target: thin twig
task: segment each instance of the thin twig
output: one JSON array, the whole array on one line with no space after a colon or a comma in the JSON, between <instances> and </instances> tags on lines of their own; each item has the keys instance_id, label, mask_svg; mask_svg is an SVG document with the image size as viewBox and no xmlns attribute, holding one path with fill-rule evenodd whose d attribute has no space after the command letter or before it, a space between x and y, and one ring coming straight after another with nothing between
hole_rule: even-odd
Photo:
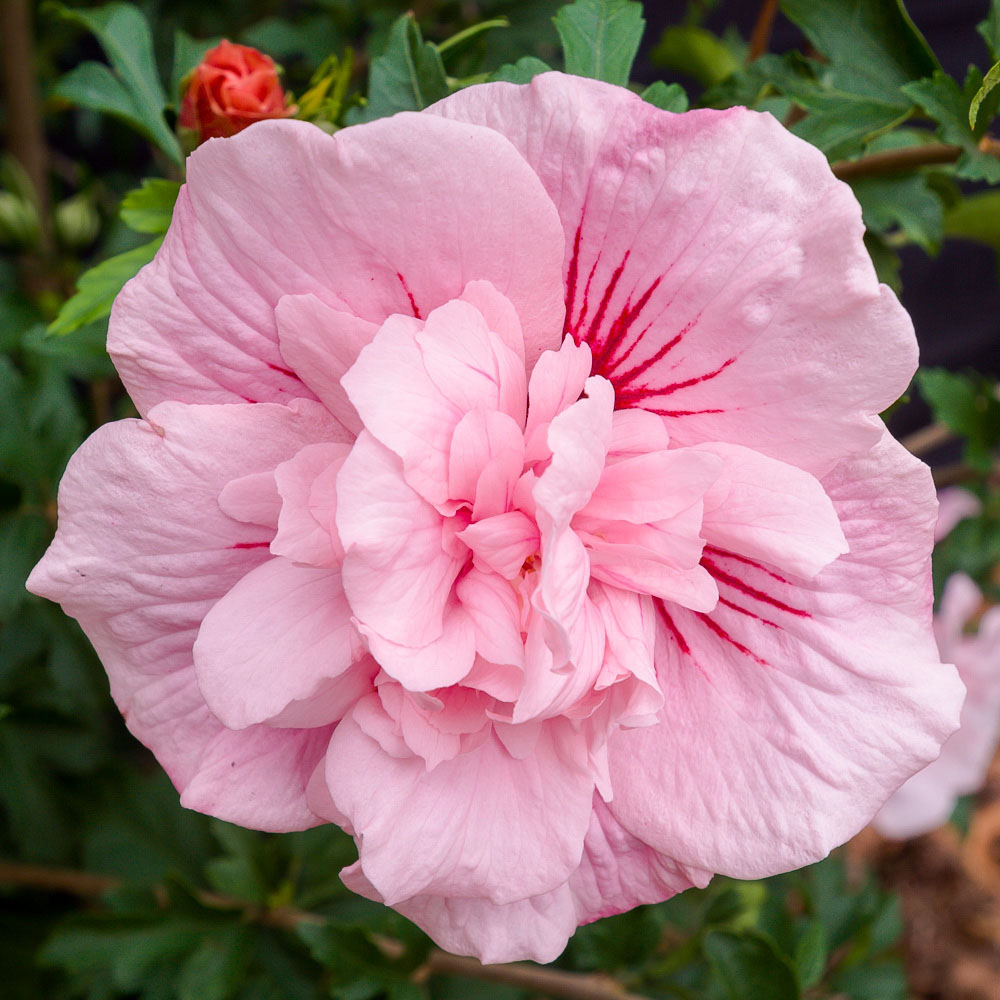
<instances>
[{"instance_id":1,"label":"thin twig","mask_svg":"<svg viewBox=\"0 0 1000 1000\"><path fill-rule=\"evenodd\" d=\"M119 885L120 881L112 876L67 869L28 864L13 863L0 861L0 883L27 888L64 893L84 898L95 898Z\"/></svg>"},{"instance_id":2,"label":"thin twig","mask_svg":"<svg viewBox=\"0 0 1000 1000\"><path fill-rule=\"evenodd\" d=\"M950 429L940 424L931 424L902 438L901 443L912 454L918 457L925 455L953 439L955 435Z\"/></svg>"},{"instance_id":3,"label":"thin twig","mask_svg":"<svg viewBox=\"0 0 1000 1000\"><path fill-rule=\"evenodd\" d=\"M51 250L50 195L47 174L47 152L42 126L41 111L33 62L34 50L30 0L0 0L0 79L5 100L7 144L11 152L24 168L35 191L41 228L42 250Z\"/></svg>"},{"instance_id":4,"label":"thin twig","mask_svg":"<svg viewBox=\"0 0 1000 1000\"><path fill-rule=\"evenodd\" d=\"M85 899L94 899L123 885L123 880L112 876L63 868L0 861L0 883L24 888L63 893ZM199 903L207 908L219 910L238 910L255 923L285 929L292 929L303 923L322 923L326 919L319 915L287 907L264 908L240 899L223 894L199 890L195 895ZM165 905L169 897L162 886L153 886L153 892Z\"/></svg>"},{"instance_id":5,"label":"thin twig","mask_svg":"<svg viewBox=\"0 0 1000 1000\"><path fill-rule=\"evenodd\" d=\"M875 153L852 160L837 161L831 165L832 172L840 179L845 181L866 176L873 176L904 172L929 165L954 163L964 151L961 146L939 143L927 143Z\"/></svg>"},{"instance_id":6,"label":"thin twig","mask_svg":"<svg viewBox=\"0 0 1000 1000\"><path fill-rule=\"evenodd\" d=\"M614 979L600 975L576 973L547 968L529 963L513 963L485 966L476 960L433 949L424 964L413 974L416 982L434 975L457 976L529 989L549 997L571 1000L647 1000L641 996L630 993ZM0 884L67 894L92 900L124 884L122 880L113 876L70 869L0 861ZM327 922L322 915L289 907L266 908L223 894L201 891L195 894L200 904L212 909L240 911L245 919L261 925L290 930L304 923L319 924ZM379 937L373 942L388 959L400 958L403 946L397 940ZM154 894L166 905L169 898L163 886L153 888Z\"/></svg>"},{"instance_id":7,"label":"thin twig","mask_svg":"<svg viewBox=\"0 0 1000 1000\"><path fill-rule=\"evenodd\" d=\"M438 974L471 978L487 982L500 983L567 1000L646 1000L642 997L628 992L622 985L610 977L599 975L575 973L523 963L484 966L475 959L458 956L434 949L420 973L424 976Z\"/></svg>"},{"instance_id":8,"label":"thin twig","mask_svg":"<svg viewBox=\"0 0 1000 1000\"><path fill-rule=\"evenodd\" d=\"M761 7L751 35L746 60L748 65L764 54L768 47L774 22L779 6L779 0L764 0Z\"/></svg>"},{"instance_id":9,"label":"thin twig","mask_svg":"<svg viewBox=\"0 0 1000 1000\"><path fill-rule=\"evenodd\" d=\"M900 173L926 166L953 163L959 159L964 150L962 146L940 143L926 143L875 153L852 160L841 160L830 165L833 173L842 180L850 180L860 177ZM979 151L1000 159L1000 141L991 136L985 136L978 141Z\"/></svg>"}]
</instances>

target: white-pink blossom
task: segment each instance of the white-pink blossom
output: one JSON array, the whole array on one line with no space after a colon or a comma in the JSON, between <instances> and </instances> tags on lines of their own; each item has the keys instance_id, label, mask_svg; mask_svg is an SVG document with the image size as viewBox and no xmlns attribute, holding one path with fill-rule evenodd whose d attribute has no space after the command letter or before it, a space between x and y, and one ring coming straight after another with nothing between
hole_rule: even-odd
<instances>
[{"instance_id":1,"label":"white-pink blossom","mask_svg":"<svg viewBox=\"0 0 1000 1000\"><path fill-rule=\"evenodd\" d=\"M877 415L905 389L917 361L912 326L891 291L879 285L863 245L859 207L819 154L768 117L740 109L671 115L607 84L549 73L524 86L473 86L429 109L328 134L299 122L259 123L233 139L209 141L192 156L169 234L155 260L122 291L112 315L109 350L143 418L102 427L72 459L60 491L60 532L29 584L79 619L101 656L130 729L157 754L189 807L260 829L291 830L332 820L354 834L360 860L343 874L350 886L409 915L446 948L492 960L556 957L576 925L707 882L714 872L754 878L815 861L866 824L891 791L934 756L957 722L962 686L938 658L930 628L929 558L936 503L928 471L888 436Z\"/></svg>"},{"instance_id":2,"label":"white-pink blossom","mask_svg":"<svg viewBox=\"0 0 1000 1000\"><path fill-rule=\"evenodd\" d=\"M960 728L945 742L939 758L910 778L894 793L872 821L875 828L886 837L901 839L919 836L947 822L961 796L977 792L982 787L1000 740L1000 608L993 606L983 612L983 595L972 579L963 573L955 573L945 582L938 613L934 618L934 631L942 659L954 663L968 692L960 715ZM940 492L936 538L940 540L963 518L977 515L982 508L979 498L965 490L954 488ZM969 632L969 625L975 621L975 631Z\"/></svg>"}]
</instances>

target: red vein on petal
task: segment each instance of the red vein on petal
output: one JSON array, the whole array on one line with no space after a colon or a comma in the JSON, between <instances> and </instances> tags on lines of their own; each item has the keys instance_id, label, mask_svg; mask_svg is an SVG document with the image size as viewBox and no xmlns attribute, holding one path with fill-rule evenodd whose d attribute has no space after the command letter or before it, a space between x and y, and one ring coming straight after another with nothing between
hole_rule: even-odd
<instances>
[{"instance_id":1,"label":"red vein on petal","mask_svg":"<svg viewBox=\"0 0 1000 1000\"><path fill-rule=\"evenodd\" d=\"M610 374L628 357L642 338L643 334L649 329L649 325L632 342L626 351L616 359L612 360L612 356L625 340L633 324L642 312L662 278L662 275L652 283L633 306L630 298L611 326L608 337L603 341L594 361L594 371L610 378Z\"/></svg>"},{"instance_id":2,"label":"red vein on petal","mask_svg":"<svg viewBox=\"0 0 1000 1000\"><path fill-rule=\"evenodd\" d=\"M401 284L408 298L413 315L416 319L422 319L421 313L416 303L413 295L409 289L406 281L401 273L397 272L397 277Z\"/></svg>"},{"instance_id":3,"label":"red vein on petal","mask_svg":"<svg viewBox=\"0 0 1000 1000\"><path fill-rule=\"evenodd\" d=\"M563 336L573 331L575 340L575 333L572 329L572 312L575 305L576 291L578 276L580 247L582 234L582 219L577 228L574 240L572 253L567 273L564 304L565 310Z\"/></svg>"},{"instance_id":4,"label":"red vein on petal","mask_svg":"<svg viewBox=\"0 0 1000 1000\"><path fill-rule=\"evenodd\" d=\"M630 251L626 251L622 261L613 272L610 280L605 288L596 313L584 338L588 344L593 343L594 338L607 311L612 297L629 258ZM589 280L588 287L584 294L584 315L588 309L589 295Z\"/></svg>"},{"instance_id":5,"label":"red vein on petal","mask_svg":"<svg viewBox=\"0 0 1000 1000\"><path fill-rule=\"evenodd\" d=\"M291 370L272 363L266 363L268 368L293 379L297 381L301 381L295 372Z\"/></svg>"},{"instance_id":6,"label":"red vein on petal","mask_svg":"<svg viewBox=\"0 0 1000 1000\"><path fill-rule=\"evenodd\" d=\"M576 344L579 345L581 341L579 332L586 319L589 306L589 294L592 283L601 255L598 253L588 275L583 294L583 306L579 316L573 325L572 335Z\"/></svg>"},{"instance_id":7,"label":"red vein on petal","mask_svg":"<svg viewBox=\"0 0 1000 1000\"><path fill-rule=\"evenodd\" d=\"M669 384L655 390L644 387L633 389L623 389L619 394L625 402L637 398L644 398L651 395L660 396L668 395L674 392L715 378L737 360L735 356L728 359L715 370L681 381Z\"/></svg>"},{"instance_id":8,"label":"red vein on petal","mask_svg":"<svg viewBox=\"0 0 1000 1000\"><path fill-rule=\"evenodd\" d=\"M616 376L613 382L616 387L627 384L645 372L653 365L662 359L681 342L686 335L694 328L700 317L696 317L684 326L672 339L662 346L649 358L641 362L621 375Z\"/></svg>"},{"instance_id":9,"label":"red vein on petal","mask_svg":"<svg viewBox=\"0 0 1000 1000\"><path fill-rule=\"evenodd\" d=\"M677 644L682 653L690 655L690 647L680 632L666 608L662 599L655 599L654 602L659 616L667 629Z\"/></svg>"},{"instance_id":10,"label":"red vein on petal","mask_svg":"<svg viewBox=\"0 0 1000 1000\"><path fill-rule=\"evenodd\" d=\"M780 582L787 585L791 585L790 581L773 571L763 564L747 557L710 545L706 545L703 552L718 557L722 557L729 558L750 566L763 572Z\"/></svg>"},{"instance_id":11,"label":"red vein on petal","mask_svg":"<svg viewBox=\"0 0 1000 1000\"><path fill-rule=\"evenodd\" d=\"M703 554L702 565L716 580L727 584L747 595L795 616L807 618L811 617L808 612L795 608L764 592L748 585L738 578L727 572Z\"/></svg>"},{"instance_id":12,"label":"red vein on petal","mask_svg":"<svg viewBox=\"0 0 1000 1000\"><path fill-rule=\"evenodd\" d=\"M716 408L711 409L691 410L668 410L650 407L642 407L653 413L665 417L681 417L694 415L711 414L718 414L726 412L725 410ZM621 409L628 408L628 404L624 403L619 404L616 398L616 409Z\"/></svg>"},{"instance_id":13,"label":"red vein on petal","mask_svg":"<svg viewBox=\"0 0 1000 1000\"><path fill-rule=\"evenodd\" d=\"M271 543L267 540L262 542L246 542L236 543L230 546L231 549L245 550L259 548L265 548L269 547Z\"/></svg>"},{"instance_id":14,"label":"red vein on petal","mask_svg":"<svg viewBox=\"0 0 1000 1000\"><path fill-rule=\"evenodd\" d=\"M718 603L746 616L750 617L766 625L776 628L782 628L779 624L763 617L747 609L724 597L720 596Z\"/></svg>"},{"instance_id":15,"label":"red vein on petal","mask_svg":"<svg viewBox=\"0 0 1000 1000\"><path fill-rule=\"evenodd\" d=\"M702 621L709 629L722 639L732 645L738 650L762 666L768 666L767 662L731 636L726 630L711 618L704 614L698 614Z\"/></svg>"}]
</instances>

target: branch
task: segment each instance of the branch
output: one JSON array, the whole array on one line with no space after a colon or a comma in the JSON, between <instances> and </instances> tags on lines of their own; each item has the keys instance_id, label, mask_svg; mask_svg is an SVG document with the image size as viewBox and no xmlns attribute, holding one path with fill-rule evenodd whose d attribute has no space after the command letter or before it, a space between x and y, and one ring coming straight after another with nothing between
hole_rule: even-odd
<instances>
[{"instance_id":1,"label":"branch","mask_svg":"<svg viewBox=\"0 0 1000 1000\"><path fill-rule=\"evenodd\" d=\"M43 250L51 248L50 214L50 195L47 174L47 152L43 133L40 106L33 63L34 45L29 0L0 0L0 71L6 107L6 136L8 148L24 168L35 190L41 226Z\"/></svg>"},{"instance_id":2,"label":"branch","mask_svg":"<svg viewBox=\"0 0 1000 1000\"><path fill-rule=\"evenodd\" d=\"M904 172L928 165L955 163L963 152L962 146L939 143L928 143L871 154L854 160L842 160L831 164L832 171L839 179L847 181L866 176L873 176Z\"/></svg>"},{"instance_id":3,"label":"branch","mask_svg":"<svg viewBox=\"0 0 1000 1000\"><path fill-rule=\"evenodd\" d=\"M527 963L514 963L485 966L476 960L432 949L424 964L414 974L415 981L420 982L433 975L457 976L534 990L550 997L571 1000L647 1000L641 996L627 992L616 980L602 975L574 973ZM0 860L0 883L30 889L64 893L91 900L124 884L120 878L102 874ZM291 930L304 923L319 924L328 922L322 915L289 907L264 908L240 899L213 892L200 891L195 894L199 903L209 908L240 911L247 920L270 927ZM397 940L378 937L373 942L387 958L399 958L403 947ZM166 905L167 895L164 887L153 887L154 894Z\"/></svg>"},{"instance_id":4,"label":"branch","mask_svg":"<svg viewBox=\"0 0 1000 1000\"><path fill-rule=\"evenodd\" d=\"M778 0L764 0L761 7L751 35L746 61L748 65L765 53L768 47L774 22L779 6Z\"/></svg>"},{"instance_id":5,"label":"branch","mask_svg":"<svg viewBox=\"0 0 1000 1000\"><path fill-rule=\"evenodd\" d=\"M475 959L455 955L435 949L431 952L425 965L418 972L418 977L439 974L477 979L481 981L499 983L530 990L555 998L570 1000L645 1000L645 998L627 992L623 986L611 977L600 975L575 973L524 963L518 963L484 966Z\"/></svg>"},{"instance_id":6,"label":"branch","mask_svg":"<svg viewBox=\"0 0 1000 1000\"><path fill-rule=\"evenodd\" d=\"M841 160L831 164L832 171L839 179L847 181L860 177L881 175L904 172L928 165L951 164L958 160L964 150L962 146L940 143L928 143L871 154L852 160ZM1000 141L988 135L979 140L979 151L1000 159Z\"/></svg>"},{"instance_id":7,"label":"branch","mask_svg":"<svg viewBox=\"0 0 1000 1000\"><path fill-rule=\"evenodd\" d=\"M920 457L932 451L953 439L955 435L946 427L940 424L932 424L912 433L901 439L902 445L915 456Z\"/></svg>"}]
</instances>

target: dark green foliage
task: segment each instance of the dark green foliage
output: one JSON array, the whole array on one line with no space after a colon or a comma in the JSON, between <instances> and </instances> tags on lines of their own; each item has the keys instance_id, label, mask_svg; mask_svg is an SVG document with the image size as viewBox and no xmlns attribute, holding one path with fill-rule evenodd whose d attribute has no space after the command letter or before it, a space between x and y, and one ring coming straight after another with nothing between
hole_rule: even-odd
<instances>
[{"instance_id":1,"label":"dark green foliage","mask_svg":"<svg viewBox=\"0 0 1000 1000\"><path fill-rule=\"evenodd\" d=\"M70 1000L529 1000L534 991L425 973L432 942L396 912L347 892L338 874L358 857L352 839L331 826L280 836L248 831L181 809L176 791L148 754L131 739L110 700L103 671L77 625L24 590L24 580L52 536L56 485L70 455L101 420L130 412L104 348L108 312L117 290L153 255L168 226L184 169L173 125L184 77L223 35L260 47L282 63L301 102L314 86L315 121L327 130L426 107L462 87L487 79L523 83L551 68L627 86L644 28L643 5L631 0L488 0L420 5L419 21L405 0L303 0L292 14L272 4L187 1L97 5L83 0L43 12L43 48L50 66L76 66L51 86L51 130L71 133L66 146L101 159L125 131L110 131L100 115L111 115L142 137L140 164L76 165L106 220L90 262L60 250L53 286L29 296L14 293L14 263L0 263L0 516L0 860L79 870L109 879L100 895L0 886L0 991L7 998ZM995 190L962 195L954 177L999 182L999 161L978 147L1000 106L1000 91L974 67L962 85L945 75L898 0L783 0L782 7L819 54L764 55L746 66L747 43L733 31L715 36L702 25L709 2L696 3L661 36L651 55L656 64L692 77L691 103L720 108L741 104L773 113L833 161L941 141L962 147L960 161L852 180L868 230L866 243L881 279L899 287L898 247L910 242L933 254L946 236L977 240L1000 250L1000 200ZM709 886L580 928L555 966L571 973L602 973L638 995L696 1000L783 1000L802 996L889 1000L907 995L898 946L902 931L899 902L871 880L853 885L836 855L808 869L753 883L718 878ZM984 485L1000 442L1000 407L991 380L928 370L917 381L935 416L961 436L985 511L957 527L935 553L935 586L956 570L968 572L996 598L991 572L1000 561L1000 499ZM690 100L681 85L664 81L631 88L659 109L684 112ZM1000 0L994 0L980 29L994 63L1000 53ZM30 190L0 166L4 191L30 203Z\"/></svg>"},{"instance_id":2,"label":"dark green foliage","mask_svg":"<svg viewBox=\"0 0 1000 1000\"><path fill-rule=\"evenodd\" d=\"M88 11L52 3L51 9L85 27L97 37L110 62L110 68L98 62L84 62L60 80L55 93L75 104L120 117L146 135L175 163L183 161L178 141L164 120L163 113L166 97L158 76L150 28L145 16L132 4L118 2Z\"/></svg>"},{"instance_id":3,"label":"dark green foliage","mask_svg":"<svg viewBox=\"0 0 1000 1000\"><path fill-rule=\"evenodd\" d=\"M922 394L930 405L936 420L965 439L965 460L980 472L987 473L991 470L995 450L1000 443L1000 402L995 395L995 384L988 378L974 374L962 375L939 369L924 368L918 374L917 383Z\"/></svg>"},{"instance_id":4,"label":"dark green foliage","mask_svg":"<svg viewBox=\"0 0 1000 1000\"><path fill-rule=\"evenodd\" d=\"M641 4L632 0L576 0L560 10L554 21L564 50L564 68L567 73L592 78L619 85L627 85L645 25Z\"/></svg>"},{"instance_id":5,"label":"dark green foliage","mask_svg":"<svg viewBox=\"0 0 1000 1000\"><path fill-rule=\"evenodd\" d=\"M448 95L449 88L443 64L436 46L424 41L416 21L410 13L397 20L391 29L385 51L373 60L369 84L367 104L362 108L353 110L347 118L352 124L372 120L399 112L420 110Z\"/></svg>"}]
</instances>

